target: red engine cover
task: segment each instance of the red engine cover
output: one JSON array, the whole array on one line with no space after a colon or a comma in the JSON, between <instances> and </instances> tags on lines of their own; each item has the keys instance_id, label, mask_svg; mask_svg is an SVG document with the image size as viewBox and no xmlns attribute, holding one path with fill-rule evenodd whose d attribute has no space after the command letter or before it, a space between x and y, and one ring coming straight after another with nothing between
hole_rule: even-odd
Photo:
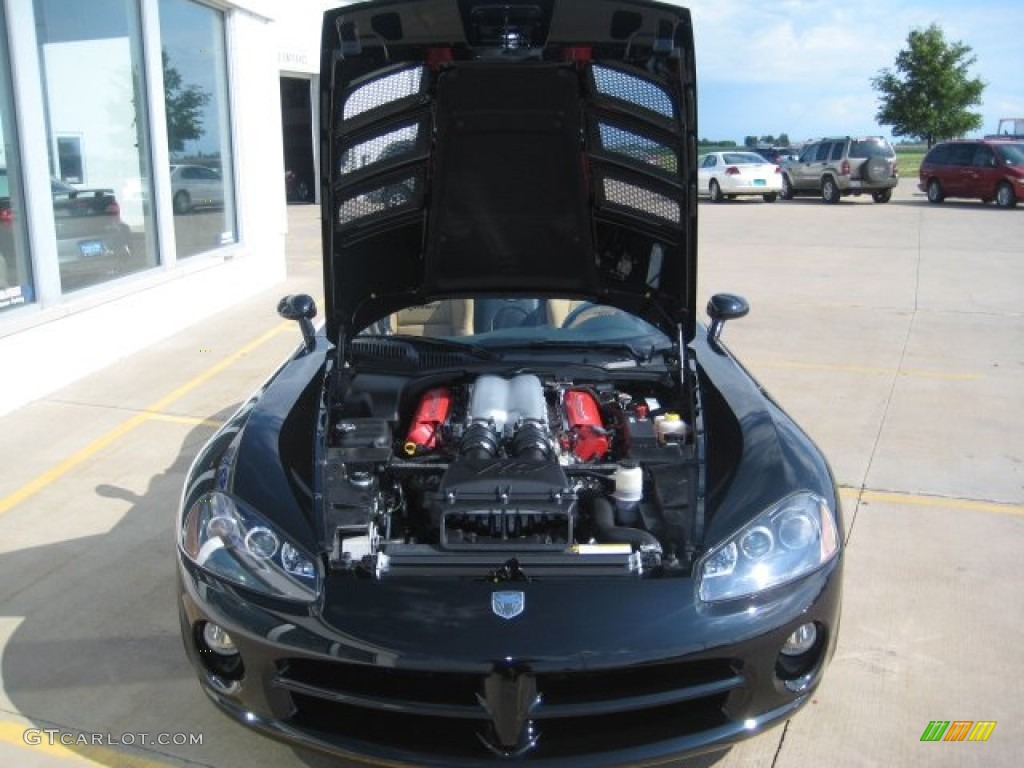
<instances>
[{"instance_id":1,"label":"red engine cover","mask_svg":"<svg viewBox=\"0 0 1024 768\"><path fill-rule=\"evenodd\" d=\"M564 397L564 408L573 438L572 450L575 456L582 461L603 457L609 451L609 440L600 418L600 412L595 398L588 392L580 390L568 390Z\"/></svg>"},{"instance_id":2,"label":"red engine cover","mask_svg":"<svg viewBox=\"0 0 1024 768\"><path fill-rule=\"evenodd\" d=\"M410 456L428 450L432 450L438 447L439 441L439 428L447 419L451 406L452 398L450 390L442 387L429 390L423 394L416 412L410 424L404 448L405 452Z\"/></svg>"}]
</instances>

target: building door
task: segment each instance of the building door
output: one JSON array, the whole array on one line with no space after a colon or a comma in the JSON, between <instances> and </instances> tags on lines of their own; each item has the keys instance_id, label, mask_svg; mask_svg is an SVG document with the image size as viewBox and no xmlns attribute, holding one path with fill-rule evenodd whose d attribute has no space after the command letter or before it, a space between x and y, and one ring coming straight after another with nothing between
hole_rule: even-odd
<instances>
[{"instance_id":1,"label":"building door","mask_svg":"<svg viewBox=\"0 0 1024 768\"><path fill-rule=\"evenodd\" d=\"M312 81L308 79L282 76L280 80L283 127L283 137L286 196L289 203L315 202L317 177L313 144L313 119L310 94Z\"/></svg>"}]
</instances>

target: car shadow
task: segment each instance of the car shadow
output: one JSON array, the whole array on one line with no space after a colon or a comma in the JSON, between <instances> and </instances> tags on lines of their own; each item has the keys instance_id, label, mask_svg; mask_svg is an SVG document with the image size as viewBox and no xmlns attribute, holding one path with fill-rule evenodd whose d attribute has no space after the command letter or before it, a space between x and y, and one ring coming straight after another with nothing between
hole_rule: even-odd
<instances>
[{"instance_id":1,"label":"car shadow","mask_svg":"<svg viewBox=\"0 0 1024 768\"><path fill-rule=\"evenodd\" d=\"M216 753L219 734L237 726L219 714L201 691L182 648L177 611L174 517L184 478L194 456L214 432L215 426L236 410L232 406L189 430L171 464L152 476L143 494L112 482L81 489L84 507L100 518L128 506L108 531L11 551L0 556L0 621L13 625L0 659L3 690L17 715L30 721L36 729L61 729L57 744L101 765L130 765L141 756L167 756L209 765L206 755ZM152 741L158 734L203 734L203 746L161 746ZM54 523L42 518L36 522L43 530Z\"/></svg>"}]
</instances>

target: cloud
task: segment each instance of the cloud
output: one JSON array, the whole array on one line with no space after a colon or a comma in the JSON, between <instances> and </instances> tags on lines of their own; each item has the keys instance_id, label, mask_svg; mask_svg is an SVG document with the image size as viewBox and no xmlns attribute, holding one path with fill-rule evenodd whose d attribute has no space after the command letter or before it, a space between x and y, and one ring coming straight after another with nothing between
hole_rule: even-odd
<instances>
[{"instance_id":1,"label":"cloud","mask_svg":"<svg viewBox=\"0 0 1024 768\"><path fill-rule=\"evenodd\" d=\"M840 132L886 133L873 122L879 104L870 80L884 68L891 68L910 31L937 22L948 41L960 41L970 46L978 61L968 71L987 82L982 108L986 130L993 130L997 116L1024 114L1019 81L1024 68L1024 45L1006 30L1024 28L1024 3L1019 0L991 0L965 8L961 0L902 0L899 4L865 0L784 0L761 4L743 0L692 0L676 3L690 8L693 15L701 113L701 133L728 135L786 130L794 137Z\"/></svg>"}]
</instances>

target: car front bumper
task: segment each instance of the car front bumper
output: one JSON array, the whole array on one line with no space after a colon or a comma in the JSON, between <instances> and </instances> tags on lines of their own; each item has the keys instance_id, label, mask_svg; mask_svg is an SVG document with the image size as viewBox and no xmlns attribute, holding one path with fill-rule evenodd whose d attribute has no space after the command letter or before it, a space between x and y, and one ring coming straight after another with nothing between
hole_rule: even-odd
<instances>
[{"instance_id":1,"label":"car front bumper","mask_svg":"<svg viewBox=\"0 0 1024 768\"><path fill-rule=\"evenodd\" d=\"M185 649L208 696L233 719L268 735L342 757L375 764L459 767L490 765L519 751L529 765L587 767L656 765L686 755L719 750L781 722L807 702L834 650L840 614L841 558L808 577L753 600L710 606L697 602L691 579L617 580L595 584L528 583L525 614L511 621L497 618L486 601L495 584L452 582L433 593L416 585L394 590L375 581L327 582L329 601L293 612L214 581L182 560L180 610ZM779 668L780 649L789 634L806 621L815 623L819 637L798 677ZM202 622L215 622L229 633L241 656L244 674L218 675L220 657L202 646ZM509 726L520 733L514 740L507 737Z\"/></svg>"}]
</instances>

